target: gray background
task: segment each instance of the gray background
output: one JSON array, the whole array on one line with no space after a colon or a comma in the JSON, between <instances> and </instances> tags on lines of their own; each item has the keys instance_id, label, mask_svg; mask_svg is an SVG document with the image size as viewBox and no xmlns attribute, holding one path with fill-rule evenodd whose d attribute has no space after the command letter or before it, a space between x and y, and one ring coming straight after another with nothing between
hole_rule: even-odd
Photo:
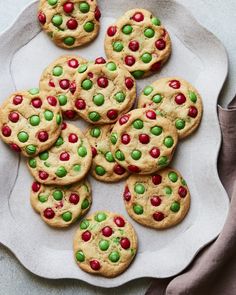
<instances>
[{"instance_id":1,"label":"gray background","mask_svg":"<svg viewBox=\"0 0 236 295\"><path fill-rule=\"evenodd\" d=\"M26 270L19 263L13 255L4 247L0 245L0 294L20 294L24 295L28 294L33 295L38 294L49 295L58 294L89 294L96 295L113 293L114 295L119 294L136 294L134 295L144 294L151 281L150 279L142 279L131 282L121 287L110 289L105 289L94 287L80 281L68 280L48 280L37 277ZM236 8L236 0L190 0L178 0L178 2L186 6L200 23L216 35L222 41L226 48L229 56L229 75L222 92L219 98L219 102L222 106L226 106L234 96L236 92L236 26L235 22ZM15 1L9 0L0 0L0 9L1 13L0 20L0 33L13 23L19 12L29 3L33 0L19 0Z\"/></svg>"}]
</instances>

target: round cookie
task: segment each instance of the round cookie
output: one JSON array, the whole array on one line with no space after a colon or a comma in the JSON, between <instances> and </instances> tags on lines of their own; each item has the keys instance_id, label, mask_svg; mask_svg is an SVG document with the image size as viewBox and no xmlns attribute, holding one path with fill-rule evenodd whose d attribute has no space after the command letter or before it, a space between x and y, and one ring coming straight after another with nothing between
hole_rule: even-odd
<instances>
[{"instance_id":1,"label":"round cookie","mask_svg":"<svg viewBox=\"0 0 236 295\"><path fill-rule=\"evenodd\" d=\"M119 214L113 213L106 211L98 211L81 221L80 226L75 235L74 240L74 253L76 261L81 269L89 273L96 274L106 277L114 277L126 270L135 256L137 249L137 238L133 226Z\"/></svg>"},{"instance_id":2,"label":"round cookie","mask_svg":"<svg viewBox=\"0 0 236 295\"><path fill-rule=\"evenodd\" d=\"M112 131L110 139L111 145L111 151L116 161L131 173L149 174L161 169L169 164L171 160L178 142L178 136L175 128L170 120L157 115L155 111L150 109L135 109L119 118L119 120L115 125Z\"/></svg>"},{"instance_id":3,"label":"round cookie","mask_svg":"<svg viewBox=\"0 0 236 295\"><path fill-rule=\"evenodd\" d=\"M61 131L61 124L62 120L60 108L58 101L55 96L46 96L45 93L39 92L39 88L34 88L28 91L21 91L11 94L3 103L0 108L0 137L5 143L9 144L12 149L17 152L21 152L25 157L31 157L51 147L57 139Z\"/></svg>"},{"instance_id":4,"label":"round cookie","mask_svg":"<svg viewBox=\"0 0 236 295\"><path fill-rule=\"evenodd\" d=\"M63 116L68 119L73 119L76 117L76 113L73 108L71 98L74 94L76 89L75 76L79 66L87 63L87 60L77 56L61 56L51 63L44 71L41 76L40 83L40 88L41 90L57 97L59 101L62 111Z\"/></svg>"},{"instance_id":5,"label":"round cookie","mask_svg":"<svg viewBox=\"0 0 236 295\"><path fill-rule=\"evenodd\" d=\"M48 150L40 154L36 157L28 160L28 167L31 173L38 182L45 184L66 185L74 183L83 179L89 170L91 165L92 160L92 156L91 147L88 141L80 130L80 129L73 125L63 122L62 128L62 132L53 146Z\"/></svg>"},{"instance_id":6,"label":"round cookie","mask_svg":"<svg viewBox=\"0 0 236 295\"><path fill-rule=\"evenodd\" d=\"M49 225L53 227L59 227L57 228L67 227L76 221L89 210L92 202L90 185L85 179L79 182L72 185L64 186L51 186L43 185L37 182L33 182L31 189L31 194L30 199L32 207L40 214L42 219Z\"/></svg>"},{"instance_id":7,"label":"round cookie","mask_svg":"<svg viewBox=\"0 0 236 295\"><path fill-rule=\"evenodd\" d=\"M73 98L74 108L83 119L93 124L110 124L116 122L119 115L123 114L130 110L136 98L136 83L128 71L111 60L106 62L103 58L97 58L95 63L91 63L86 66L79 67L77 76L76 77L76 83L78 86L76 94Z\"/></svg>"},{"instance_id":8,"label":"round cookie","mask_svg":"<svg viewBox=\"0 0 236 295\"><path fill-rule=\"evenodd\" d=\"M186 137L195 131L200 124L203 110L202 101L201 97L197 90L188 82L180 78L173 77L169 77L160 79L149 85L144 88L139 98L138 107L142 108L147 107L158 111L158 113L167 118L171 120L175 126L180 139Z\"/></svg>"},{"instance_id":9,"label":"round cookie","mask_svg":"<svg viewBox=\"0 0 236 295\"><path fill-rule=\"evenodd\" d=\"M158 229L164 229L175 225L182 221L189 209L190 205L190 194L186 183L179 172L171 168L162 169L158 174L148 175L131 175L127 180L125 190L123 196L127 212L134 220L145 226Z\"/></svg>"},{"instance_id":10,"label":"round cookie","mask_svg":"<svg viewBox=\"0 0 236 295\"><path fill-rule=\"evenodd\" d=\"M87 131L85 135L89 142L92 147L93 158L91 170L92 175L98 180L106 182L115 182L125 178L128 176L128 172L121 166L116 162L110 150L110 144L109 140L111 132L113 125L104 125L102 126L98 126L90 127Z\"/></svg>"},{"instance_id":11,"label":"round cookie","mask_svg":"<svg viewBox=\"0 0 236 295\"><path fill-rule=\"evenodd\" d=\"M78 47L92 41L97 35L99 31L100 25L99 21L101 14L97 4L97 0L88 0L84 1L78 0L40 0L38 12L38 19L43 29L49 36L53 40L55 44L63 48L73 48Z\"/></svg>"},{"instance_id":12,"label":"round cookie","mask_svg":"<svg viewBox=\"0 0 236 295\"><path fill-rule=\"evenodd\" d=\"M161 24L160 20L152 15L149 11L137 8L128 11L107 29L105 40L105 50L107 57L114 60L119 63L124 65L132 74L136 79L145 77L159 70L169 57L171 52L171 41L168 32Z\"/></svg>"}]
</instances>

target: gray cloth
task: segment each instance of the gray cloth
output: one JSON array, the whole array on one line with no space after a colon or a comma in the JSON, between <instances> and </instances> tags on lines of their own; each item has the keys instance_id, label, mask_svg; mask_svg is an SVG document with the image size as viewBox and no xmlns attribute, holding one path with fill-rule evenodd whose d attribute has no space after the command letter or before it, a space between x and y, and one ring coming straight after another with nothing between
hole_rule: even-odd
<instances>
[{"instance_id":1,"label":"gray cloth","mask_svg":"<svg viewBox=\"0 0 236 295\"><path fill-rule=\"evenodd\" d=\"M218 160L218 167L219 175L230 199L230 209L224 226L221 233L216 240L199 253L189 267L180 274L174 277L163 280L159 279L154 280L145 295L178 295L182 294L201 295L236 295L236 97L229 105L227 109L223 109L219 105L218 110L219 118L222 134L222 145Z\"/></svg>"}]
</instances>

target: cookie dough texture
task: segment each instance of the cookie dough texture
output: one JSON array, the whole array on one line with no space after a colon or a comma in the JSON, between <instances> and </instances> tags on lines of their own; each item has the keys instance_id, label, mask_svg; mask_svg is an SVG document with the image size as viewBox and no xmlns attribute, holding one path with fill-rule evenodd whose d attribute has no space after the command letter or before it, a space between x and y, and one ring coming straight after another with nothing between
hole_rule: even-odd
<instances>
[{"instance_id":1,"label":"cookie dough texture","mask_svg":"<svg viewBox=\"0 0 236 295\"><path fill-rule=\"evenodd\" d=\"M173 156L178 140L178 136L176 130L171 121L156 114L155 110L147 109L135 109L119 118L119 120L115 125L112 131L110 139L111 145L111 151L116 161L128 171L132 173L149 174L159 170L163 168L169 164Z\"/></svg>"},{"instance_id":2,"label":"cookie dough texture","mask_svg":"<svg viewBox=\"0 0 236 295\"><path fill-rule=\"evenodd\" d=\"M163 117L170 119L178 132L179 138L183 138L188 136L194 132L198 127L201 121L203 110L202 100L200 95L196 89L188 82L178 77L169 77L160 79L149 85L144 88L139 98L138 107L142 108L144 107L154 109L158 111Z\"/></svg>"},{"instance_id":3,"label":"cookie dough texture","mask_svg":"<svg viewBox=\"0 0 236 295\"><path fill-rule=\"evenodd\" d=\"M189 190L185 181L177 170L170 168L165 168L156 174L150 175L131 175L127 180L124 195L125 206L128 213L133 219L139 223L148 227L159 229L163 229L171 227L182 221L188 212L190 205L190 195Z\"/></svg>"},{"instance_id":4,"label":"cookie dough texture","mask_svg":"<svg viewBox=\"0 0 236 295\"><path fill-rule=\"evenodd\" d=\"M39 92L39 89L35 88L28 91L21 91L11 94L3 103L0 108L0 137L5 143L9 144L12 149L17 152L21 152L24 156L29 157L36 155L52 146L61 132L61 124L62 120L60 108L58 100L54 97L49 95L48 96L43 92Z\"/></svg>"},{"instance_id":5,"label":"cookie dough texture","mask_svg":"<svg viewBox=\"0 0 236 295\"><path fill-rule=\"evenodd\" d=\"M87 1L75 0L70 1L64 0L41 0L39 4L38 15L38 19L44 31L49 35L56 45L67 49L81 46L92 41L97 35L99 31L100 25L99 21L101 14L97 5L97 0L85 0Z\"/></svg>"},{"instance_id":6,"label":"cookie dough texture","mask_svg":"<svg viewBox=\"0 0 236 295\"><path fill-rule=\"evenodd\" d=\"M135 256L137 249L137 238L133 226L119 214L106 211L98 211L81 221L80 226L75 235L74 240L74 253L76 261L81 269L89 273L96 274L106 277L114 277L126 270Z\"/></svg>"},{"instance_id":7,"label":"cookie dough texture","mask_svg":"<svg viewBox=\"0 0 236 295\"><path fill-rule=\"evenodd\" d=\"M111 60L106 62L104 59L99 58L93 63L89 63L87 67L83 66L78 69L78 73L76 78L77 90L75 95L73 98L74 108L83 119L93 124L110 124L116 122L118 118L118 116L123 114L130 110L136 98L136 83L128 71L123 67Z\"/></svg>"},{"instance_id":8,"label":"cookie dough texture","mask_svg":"<svg viewBox=\"0 0 236 295\"><path fill-rule=\"evenodd\" d=\"M38 182L45 184L66 185L74 183L83 179L89 170L91 165L92 160L92 156L91 147L88 141L80 130L80 129L73 125L63 122L62 131L60 135L54 145L48 150L40 154L36 157L28 159L28 167L31 173Z\"/></svg>"},{"instance_id":9,"label":"cookie dough texture","mask_svg":"<svg viewBox=\"0 0 236 295\"><path fill-rule=\"evenodd\" d=\"M152 13L144 9L138 8L127 11L127 12L122 16L112 25L107 30L105 41L105 51L108 58L112 59L125 66L132 74L136 78L142 78L158 71L167 60L171 52L171 41L168 32L161 24L160 20L152 15Z\"/></svg>"},{"instance_id":10,"label":"cookie dough texture","mask_svg":"<svg viewBox=\"0 0 236 295\"><path fill-rule=\"evenodd\" d=\"M86 138L88 139L90 144L92 148L93 157L91 169L92 174L97 180L107 182L115 182L126 178L129 174L125 169L116 162L110 150L110 142L109 140L113 126L114 125L104 125L102 126L92 126L88 128L85 134Z\"/></svg>"},{"instance_id":11,"label":"cookie dough texture","mask_svg":"<svg viewBox=\"0 0 236 295\"><path fill-rule=\"evenodd\" d=\"M63 228L69 226L76 221L89 210L92 202L90 185L85 179L79 182L72 185L64 186L51 186L43 185L37 182L33 182L32 186L30 199L32 207L38 212L43 220L49 225L53 227Z\"/></svg>"},{"instance_id":12,"label":"cookie dough texture","mask_svg":"<svg viewBox=\"0 0 236 295\"><path fill-rule=\"evenodd\" d=\"M87 60L83 58L78 56L67 55L65 56L61 56L52 62L43 72L40 79L40 89L45 92L57 97L59 101L60 107L61 107L63 116L67 119L73 119L76 117L76 113L73 108L72 103L72 97L75 93L76 89L75 77L79 67L88 62Z\"/></svg>"}]
</instances>

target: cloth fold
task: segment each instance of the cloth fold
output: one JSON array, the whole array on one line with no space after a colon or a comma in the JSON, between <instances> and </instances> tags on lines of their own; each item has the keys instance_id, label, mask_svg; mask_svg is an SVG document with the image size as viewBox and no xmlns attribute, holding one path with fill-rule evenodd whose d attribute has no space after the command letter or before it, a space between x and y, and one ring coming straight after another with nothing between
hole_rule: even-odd
<instances>
[{"instance_id":1,"label":"cloth fold","mask_svg":"<svg viewBox=\"0 0 236 295\"><path fill-rule=\"evenodd\" d=\"M174 277L163 280L159 279L155 279L147 291L145 295L180 295L184 294L197 295L236 295L236 180L236 96L228 106L226 110L218 105L218 112L222 135L222 144L218 159L218 170L221 181L227 192L230 199L230 207L224 227L216 240L202 250L196 257L189 267L180 274Z\"/></svg>"}]
</instances>

